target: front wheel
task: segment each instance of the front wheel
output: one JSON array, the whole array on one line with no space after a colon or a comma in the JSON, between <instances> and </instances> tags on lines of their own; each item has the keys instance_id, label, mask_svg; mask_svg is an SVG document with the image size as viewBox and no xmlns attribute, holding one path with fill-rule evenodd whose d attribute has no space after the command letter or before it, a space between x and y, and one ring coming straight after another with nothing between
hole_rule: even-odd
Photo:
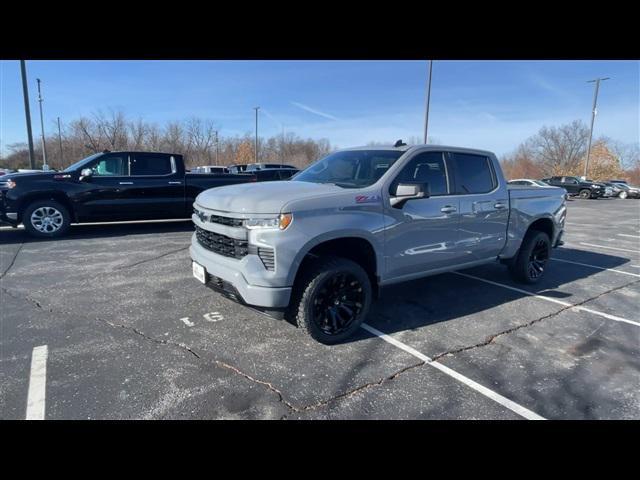
<instances>
[{"instance_id":1,"label":"front wheel","mask_svg":"<svg viewBox=\"0 0 640 480\"><path fill-rule=\"evenodd\" d=\"M368 314L372 300L372 289L369 277L363 268L352 260L331 256L326 256L314 261L302 275L296 286L293 301L290 310L298 327L307 335L324 344L335 344L343 341L354 334Z\"/></svg>"},{"instance_id":2,"label":"front wheel","mask_svg":"<svg viewBox=\"0 0 640 480\"><path fill-rule=\"evenodd\" d=\"M628 195L629 194L625 191L622 191L621 193L620 191L619 198L624 199L626 199Z\"/></svg>"},{"instance_id":3,"label":"front wheel","mask_svg":"<svg viewBox=\"0 0 640 480\"><path fill-rule=\"evenodd\" d=\"M54 238L62 235L68 230L70 223L70 215L67 209L61 204L54 200L40 200L32 203L23 211L22 220L26 231L33 236L43 238Z\"/></svg>"},{"instance_id":4,"label":"front wheel","mask_svg":"<svg viewBox=\"0 0 640 480\"><path fill-rule=\"evenodd\" d=\"M509 266L512 275L517 281L528 284L534 284L540 281L543 275L551 253L551 243L549 237L546 233L534 230L530 230L525 236L517 256L513 260Z\"/></svg>"}]
</instances>

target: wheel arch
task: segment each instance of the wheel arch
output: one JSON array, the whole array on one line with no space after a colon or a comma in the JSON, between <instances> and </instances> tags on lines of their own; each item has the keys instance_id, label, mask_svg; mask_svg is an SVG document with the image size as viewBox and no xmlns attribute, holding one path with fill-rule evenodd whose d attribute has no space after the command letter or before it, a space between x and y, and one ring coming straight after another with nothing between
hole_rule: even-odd
<instances>
[{"instance_id":1,"label":"wheel arch","mask_svg":"<svg viewBox=\"0 0 640 480\"><path fill-rule=\"evenodd\" d=\"M37 192L30 194L23 199L18 210L18 222L24 222L23 215L24 211L34 202L44 200L55 200L64 206L69 212L72 222L77 221L75 210L71 201L64 193L58 192Z\"/></svg>"}]
</instances>

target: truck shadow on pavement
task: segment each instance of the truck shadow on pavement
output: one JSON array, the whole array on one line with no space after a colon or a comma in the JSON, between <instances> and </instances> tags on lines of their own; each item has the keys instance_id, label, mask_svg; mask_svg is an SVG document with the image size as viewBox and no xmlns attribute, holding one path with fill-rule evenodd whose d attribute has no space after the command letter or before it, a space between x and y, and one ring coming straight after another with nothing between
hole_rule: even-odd
<instances>
[{"instance_id":1,"label":"truck shadow on pavement","mask_svg":"<svg viewBox=\"0 0 640 480\"><path fill-rule=\"evenodd\" d=\"M194 228L191 219L184 220L153 222L112 223L98 224L73 224L64 236L57 238L36 238L27 234L23 227L17 228L7 228L0 231L0 245L5 245L18 244L28 242L52 242L79 239L92 239L114 237L123 237L131 235L157 234L183 232L193 232Z\"/></svg>"},{"instance_id":2,"label":"truck shadow on pavement","mask_svg":"<svg viewBox=\"0 0 640 480\"><path fill-rule=\"evenodd\" d=\"M391 333L415 329L468 316L479 315L479 320L497 315L514 316L520 312L509 310L516 307L506 306L501 313L492 312L493 309L531 295L478 280L483 279L537 295L541 295L574 304L599 295L612 288L623 286L640 278L613 273L615 280L608 284L602 281L602 274L608 273L600 269L552 260L547 265L548 270L542 280L537 285L524 285L512 280L506 266L494 264L459 271L478 278L471 278L453 273L447 273L399 284L395 284L384 288L379 299L373 303L367 322L386 333ZM608 268L616 268L630 262L627 258L567 248L562 248L562 259ZM556 310L562 309L562 305L540 300L540 311L546 312L550 306ZM364 331L347 341L357 341L371 336ZM572 288L573 293L568 292L566 287L581 279L581 284ZM594 278L599 273L600 277Z\"/></svg>"}]
</instances>

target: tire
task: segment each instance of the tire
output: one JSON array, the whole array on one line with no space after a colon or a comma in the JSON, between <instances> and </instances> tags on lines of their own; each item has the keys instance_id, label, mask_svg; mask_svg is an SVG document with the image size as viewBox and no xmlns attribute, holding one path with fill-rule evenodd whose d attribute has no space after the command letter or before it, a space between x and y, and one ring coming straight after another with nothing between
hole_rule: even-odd
<instances>
[{"instance_id":1,"label":"tire","mask_svg":"<svg viewBox=\"0 0 640 480\"><path fill-rule=\"evenodd\" d=\"M361 266L350 260L333 256L325 256L316 260L303 272L294 289L293 300L290 305L289 314L301 331L318 342L329 345L342 342L354 334L368 314L372 300L372 289L369 277ZM340 290L344 284L344 290Z\"/></svg>"},{"instance_id":2,"label":"tire","mask_svg":"<svg viewBox=\"0 0 640 480\"><path fill-rule=\"evenodd\" d=\"M619 193L619 198L624 199L626 199L628 197L628 193L625 191L623 191Z\"/></svg>"},{"instance_id":3,"label":"tire","mask_svg":"<svg viewBox=\"0 0 640 480\"><path fill-rule=\"evenodd\" d=\"M40 238L55 238L64 235L68 230L70 223L70 214L66 207L54 200L38 200L27 206L22 215L22 222L25 226L25 230L32 236Z\"/></svg>"},{"instance_id":4,"label":"tire","mask_svg":"<svg viewBox=\"0 0 640 480\"><path fill-rule=\"evenodd\" d=\"M588 189L584 189L579 191L579 197L583 199L587 199L591 197L591 191Z\"/></svg>"},{"instance_id":5,"label":"tire","mask_svg":"<svg viewBox=\"0 0 640 480\"><path fill-rule=\"evenodd\" d=\"M513 260L509 265L510 272L516 281L527 284L533 284L538 283L543 276L551 251L551 241L546 233L535 230L530 230L525 236L517 256Z\"/></svg>"}]
</instances>

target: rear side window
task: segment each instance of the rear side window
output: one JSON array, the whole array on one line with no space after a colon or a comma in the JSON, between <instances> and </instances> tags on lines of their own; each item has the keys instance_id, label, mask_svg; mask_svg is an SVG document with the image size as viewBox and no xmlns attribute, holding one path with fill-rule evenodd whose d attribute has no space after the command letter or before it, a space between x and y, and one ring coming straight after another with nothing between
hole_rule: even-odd
<instances>
[{"instance_id":1,"label":"rear side window","mask_svg":"<svg viewBox=\"0 0 640 480\"><path fill-rule=\"evenodd\" d=\"M132 156L131 163L131 176L155 176L168 175L172 173L172 166L171 157L168 155L156 155L138 154Z\"/></svg>"},{"instance_id":2,"label":"rear side window","mask_svg":"<svg viewBox=\"0 0 640 480\"><path fill-rule=\"evenodd\" d=\"M447 173L442 152L425 152L418 155L409 161L397 177L391 186L391 192L394 192L398 183L428 183L431 196L444 195L449 194Z\"/></svg>"},{"instance_id":3,"label":"rear side window","mask_svg":"<svg viewBox=\"0 0 640 480\"><path fill-rule=\"evenodd\" d=\"M451 152L450 157L456 172L456 177L457 193L462 194L472 194L487 193L493 190L496 186L496 181L490 161L488 157L479 155L462 153L457 153Z\"/></svg>"}]
</instances>

